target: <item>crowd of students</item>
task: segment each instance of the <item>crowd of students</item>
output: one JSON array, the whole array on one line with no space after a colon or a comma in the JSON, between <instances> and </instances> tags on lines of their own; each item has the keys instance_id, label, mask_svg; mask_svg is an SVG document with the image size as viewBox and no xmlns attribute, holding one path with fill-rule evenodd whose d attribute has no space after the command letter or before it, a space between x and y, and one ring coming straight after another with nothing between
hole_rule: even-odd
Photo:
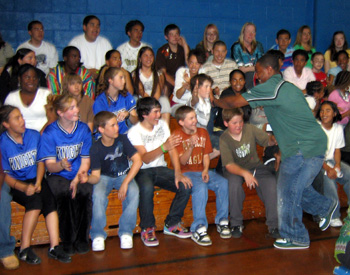
<instances>
[{"instance_id":1,"label":"crowd of students","mask_svg":"<svg viewBox=\"0 0 350 275\"><path fill-rule=\"evenodd\" d=\"M277 32L276 44L265 54L262 44L256 40L256 27L252 22L243 25L238 41L231 46L231 59L227 57L227 46L219 37L219 31L213 23L205 28L203 40L191 51L175 23L165 26L164 33L167 43L159 48L156 55L150 45L141 41L145 25L138 20L129 21L124 29L130 40L113 50L109 40L100 35L100 19L90 14L83 21L84 33L74 38L63 51L63 61L58 62L58 55L54 45L44 41L44 25L37 20L28 24L29 40L19 46L16 53L4 66L0 78L0 98L3 105L0 109L1 188L0 207L0 258L6 269L18 268L18 261L14 253L14 241L9 232L11 220L11 199L23 205L25 209L19 259L37 265L42 261L29 246L40 213L44 214L50 238L49 257L68 264L75 253L83 254L89 251L89 235L92 240L92 251L104 251L107 235L105 231L108 196L113 188L118 190L118 198L122 201L123 211L119 221L119 235L122 249L132 249L137 209L140 215L141 239L146 246L157 246L153 200L154 185L176 193L164 224L164 234L191 239L199 245L212 245L205 212L209 189L215 191L217 212L215 223L221 238L241 237L244 228L242 213L244 197L243 183L256 190L266 209L266 221L269 236L276 239L274 246L280 249L305 249L310 243L308 233L302 222L302 211L312 214L322 230L342 226L336 182L343 184L346 193L350 199L350 170L348 154L350 144L349 57L348 45L343 31L335 32L331 45L324 55L313 48L310 27L299 28L294 47L290 47L291 33L283 29ZM191 194L194 220L189 230L180 222ZM180 127L172 134L169 128L171 115L175 117ZM257 143L265 148L264 164L260 161L256 149ZM209 161L220 155L217 170L209 170ZM174 169L169 169L163 158L168 152Z\"/></svg>"}]
</instances>

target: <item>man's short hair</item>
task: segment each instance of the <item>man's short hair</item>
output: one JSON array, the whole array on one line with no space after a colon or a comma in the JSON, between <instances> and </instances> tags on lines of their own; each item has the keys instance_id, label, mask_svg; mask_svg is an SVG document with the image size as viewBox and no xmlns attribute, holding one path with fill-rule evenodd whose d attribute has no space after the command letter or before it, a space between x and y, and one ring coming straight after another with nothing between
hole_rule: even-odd
<instances>
[{"instance_id":1,"label":"man's short hair","mask_svg":"<svg viewBox=\"0 0 350 275\"><path fill-rule=\"evenodd\" d=\"M144 25L141 21L137 20L132 20L128 22L125 27L125 32L127 36L129 31L130 32L131 32L133 27L137 25L141 26L142 30L143 33L144 29Z\"/></svg>"},{"instance_id":2,"label":"man's short hair","mask_svg":"<svg viewBox=\"0 0 350 275\"><path fill-rule=\"evenodd\" d=\"M180 35L180 29L177 25L173 24L170 24L166 26L164 30L164 35L167 36L168 36L169 32L173 30L177 29Z\"/></svg>"},{"instance_id":3,"label":"man's short hair","mask_svg":"<svg viewBox=\"0 0 350 275\"><path fill-rule=\"evenodd\" d=\"M79 52L80 53L79 49L77 47L73 46L68 46L64 48L63 51L62 55L63 57L67 57L71 51L75 50Z\"/></svg>"},{"instance_id":4,"label":"man's short hair","mask_svg":"<svg viewBox=\"0 0 350 275\"><path fill-rule=\"evenodd\" d=\"M85 17L83 21L83 25L86 26L87 26L92 19L97 19L99 22L100 24L100 20L97 16L93 15L89 15Z\"/></svg>"},{"instance_id":5,"label":"man's short hair","mask_svg":"<svg viewBox=\"0 0 350 275\"><path fill-rule=\"evenodd\" d=\"M230 109L223 109L222 112L222 117L223 121L227 122L228 123L234 116L238 115L243 117L244 116L244 112L243 112L242 108L234 108Z\"/></svg>"},{"instance_id":6,"label":"man's short hair","mask_svg":"<svg viewBox=\"0 0 350 275\"><path fill-rule=\"evenodd\" d=\"M136 109L139 121L142 122L144 119L143 115L149 115L150 112L155 108L160 108L161 110L161 106L158 100L152 97L139 98L136 104Z\"/></svg>"},{"instance_id":7,"label":"man's short hair","mask_svg":"<svg viewBox=\"0 0 350 275\"><path fill-rule=\"evenodd\" d=\"M338 61L339 56L343 54L347 56L349 59L349 55L346 50L342 50L338 51L336 54L335 52L334 59L336 61Z\"/></svg>"},{"instance_id":8,"label":"man's short hair","mask_svg":"<svg viewBox=\"0 0 350 275\"><path fill-rule=\"evenodd\" d=\"M99 127L100 127L104 128L107 123L110 119L114 118L117 116L113 113L108 111L101 111L95 115L94 120L94 126L97 130L98 132Z\"/></svg>"},{"instance_id":9,"label":"man's short hair","mask_svg":"<svg viewBox=\"0 0 350 275\"><path fill-rule=\"evenodd\" d=\"M203 74L199 74L193 77L192 77L190 81L191 90L192 92L195 86L197 81L198 81L198 88L202 86L203 85L205 81L209 81L211 84L211 85L213 84L213 80L209 75Z\"/></svg>"},{"instance_id":10,"label":"man's short hair","mask_svg":"<svg viewBox=\"0 0 350 275\"><path fill-rule=\"evenodd\" d=\"M29 23L27 29L28 27L28 31L31 31L33 27L35 24L40 24L43 28L43 26L42 22L38 21L39 20L35 20L33 21L32 21Z\"/></svg>"},{"instance_id":11,"label":"man's short hair","mask_svg":"<svg viewBox=\"0 0 350 275\"><path fill-rule=\"evenodd\" d=\"M279 72L279 58L274 54L267 53L261 57L257 62L258 63L264 68L266 68L269 66L273 67L272 68L276 73Z\"/></svg>"},{"instance_id":12,"label":"man's short hair","mask_svg":"<svg viewBox=\"0 0 350 275\"><path fill-rule=\"evenodd\" d=\"M312 62L317 55L322 55L324 57L323 53L319 52L314 52L316 53L313 53L311 57L311 60Z\"/></svg>"},{"instance_id":13,"label":"man's short hair","mask_svg":"<svg viewBox=\"0 0 350 275\"><path fill-rule=\"evenodd\" d=\"M175 114L175 118L178 123L181 119L183 121L186 117L188 113L192 112L196 112L195 111L192 107L184 105L180 107L176 110Z\"/></svg>"},{"instance_id":14,"label":"man's short hair","mask_svg":"<svg viewBox=\"0 0 350 275\"><path fill-rule=\"evenodd\" d=\"M285 29L282 29L278 31L276 36L277 40L281 34L282 35L286 34L290 37L288 38L291 39L291 35L289 31Z\"/></svg>"},{"instance_id":15,"label":"man's short hair","mask_svg":"<svg viewBox=\"0 0 350 275\"><path fill-rule=\"evenodd\" d=\"M279 50L269 49L271 50L269 50L265 53L269 54L274 55L279 59L283 61L284 61L285 57L285 55Z\"/></svg>"},{"instance_id":16,"label":"man's short hair","mask_svg":"<svg viewBox=\"0 0 350 275\"><path fill-rule=\"evenodd\" d=\"M297 50L295 50L292 55L292 61L293 59L293 62L298 55L304 56L306 62L307 60L308 62L309 57L308 54L305 50L299 49Z\"/></svg>"},{"instance_id":17,"label":"man's short hair","mask_svg":"<svg viewBox=\"0 0 350 275\"><path fill-rule=\"evenodd\" d=\"M213 50L214 50L216 46L225 46L226 50L227 48L227 47L224 41L220 40L218 40L214 42L213 46Z\"/></svg>"}]
</instances>

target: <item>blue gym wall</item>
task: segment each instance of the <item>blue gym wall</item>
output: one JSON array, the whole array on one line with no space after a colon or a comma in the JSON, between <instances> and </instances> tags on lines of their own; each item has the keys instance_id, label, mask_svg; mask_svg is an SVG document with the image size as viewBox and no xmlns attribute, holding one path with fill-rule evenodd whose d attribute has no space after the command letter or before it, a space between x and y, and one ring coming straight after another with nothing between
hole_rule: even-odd
<instances>
[{"instance_id":1,"label":"blue gym wall","mask_svg":"<svg viewBox=\"0 0 350 275\"><path fill-rule=\"evenodd\" d=\"M82 32L82 22L84 17L89 14L96 14L101 20L101 34L110 40L114 48L128 39L124 31L125 24L130 20L135 19L141 20L145 26L143 41L150 43L155 50L165 43L163 32L164 27L171 22L179 26L191 49L202 39L204 27L209 23L213 23L217 25L222 40L230 47L233 42L237 40L242 26L245 22L252 21L257 25L257 40L261 41L266 51L274 44L276 32L282 28L288 29L292 35L292 44L294 42L298 28L305 24L310 26L312 30L314 43L316 49L324 52L330 43L333 32L337 30L343 30L350 40L349 22L350 0L296 0L292 1L274 0L179 0L172 1L166 0L145 0L141 1L133 0L75 0L0 0L0 30L5 41L9 42L16 49L19 44L29 38L27 31L27 24L32 20L36 19L43 22L45 29L45 40L55 44L60 54L72 37Z\"/></svg>"}]
</instances>

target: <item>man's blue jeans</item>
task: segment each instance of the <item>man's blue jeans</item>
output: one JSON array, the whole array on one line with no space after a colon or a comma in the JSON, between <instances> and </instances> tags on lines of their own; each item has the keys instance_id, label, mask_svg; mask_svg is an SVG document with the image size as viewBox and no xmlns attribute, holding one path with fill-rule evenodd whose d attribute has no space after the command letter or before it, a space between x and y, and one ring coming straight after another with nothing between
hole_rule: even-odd
<instances>
[{"instance_id":1,"label":"man's blue jeans","mask_svg":"<svg viewBox=\"0 0 350 275\"><path fill-rule=\"evenodd\" d=\"M155 218L153 213L154 207L153 196L154 198L154 186L157 186L163 189L176 193L174 198L170 207L169 213L166 218L165 223L168 226L173 226L180 222L184 214L184 210L191 194L191 188L186 189L183 183L179 183L179 188L177 189L175 185L175 178L174 171L166 167L153 167L155 168L140 169L135 178L140 190L140 203L139 208L141 230L155 226Z\"/></svg>"},{"instance_id":2,"label":"man's blue jeans","mask_svg":"<svg viewBox=\"0 0 350 275\"><path fill-rule=\"evenodd\" d=\"M283 160L280 167L280 171L277 188L278 202L278 209L279 231L281 236L296 244L309 245L310 241L307 229L302 222L303 210L312 215L318 215L321 217L325 217L330 211L333 204L331 199L329 199L319 194L311 185L314 179L321 169L324 158L322 156L307 158L305 158L300 151L298 154L287 158Z\"/></svg>"},{"instance_id":3,"label":"man's blue jeans","mask_svg":"<svg viewBox=\"0 0 350 275\"><path fill-rule=\"evenodd\" d=\"M11 216L11 203L12 197L10 193L10 187L4 182L2 186L0 201L0 254L0 258L4 258L14 254L15 243L16 243L14 236L10 236Z\"/></svg>"},{"instance_id":4,"label":"man's blue jeans","mask_svg":"<svg viewBox=\"0 0 350 275\"><path fill-rule=\"evenodd\" d=\"M202 172L187 172L183 174L190 178L193 184L192 189L192 204L193 216L194 220L191 226L191 232L194 232L200 225L208 228L208 224L206 216L206 208L208 197L208 189L214 191L216 195L216 207L217 213L215 219L215 224L219 224L221 220L228 220L228 183L226 179L213 171L209 170L209 182L207 183L203 182L202 177Z\"/></svg>"},{"instance_id":5,"label":"man's blue jeans","mask_svg":"<svg viewBox=\"0 0 350 275\"><path fill-rule=\"evenodd\" d=\"M108 203L108 196L114 187L118 191L126 175L121 176L116 178L101 175L100 180L97 184L93 185L93 192L92 196L93 206L91 227L90 234L92 240L98 237L104 237L106 240L107 235L104 229L106 225L106 211ZM119 220L119 230L118 235L121 236L125 234L132 236L133 234L133 230L136 226L137 210L139 202L139 189L135 181L133 180L129 183L127 192L126 197L122 204L122 214Z\"/></svg>"}]
</instances>

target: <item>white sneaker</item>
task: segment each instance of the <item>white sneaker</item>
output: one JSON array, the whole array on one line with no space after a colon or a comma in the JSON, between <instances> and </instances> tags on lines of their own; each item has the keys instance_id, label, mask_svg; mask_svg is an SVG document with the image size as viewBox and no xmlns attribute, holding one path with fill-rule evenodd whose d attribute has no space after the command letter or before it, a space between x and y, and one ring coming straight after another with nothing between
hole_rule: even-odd
<instances>
[{"instance_id":1,"label":"white sneaker","mask_svg":"<svg viewBox=\"0 0 350 275\"><path fill-rule=\"evenodd\" d=\"M331 227L341 227L343 224L341 220L339 219L341 218L334 218L336 219L331 219L330 224Z\"/></svg>"},{"instance_id":2,"label":"white sneaker","mask_svg":"<svg viewBox=\"0 0 350 275\"><path fill-rule=\"evenodd\" d=\"M105 249L105 242L103 237L97 237L93 240L92 245L92 250L95 251L104 251Z\"/></svg>"},{"instance_id":3,"label":"white sneaker","mask_svg":"<svg viewBox=\"0 0 350 275\"><path fill-rule=\"evenodd\" d=\"M133 241L132 236L125 234L120 237L121 244L120 242L120 245L121 249L129 249L133 248Z\"/></svg>"}]
</instances>

